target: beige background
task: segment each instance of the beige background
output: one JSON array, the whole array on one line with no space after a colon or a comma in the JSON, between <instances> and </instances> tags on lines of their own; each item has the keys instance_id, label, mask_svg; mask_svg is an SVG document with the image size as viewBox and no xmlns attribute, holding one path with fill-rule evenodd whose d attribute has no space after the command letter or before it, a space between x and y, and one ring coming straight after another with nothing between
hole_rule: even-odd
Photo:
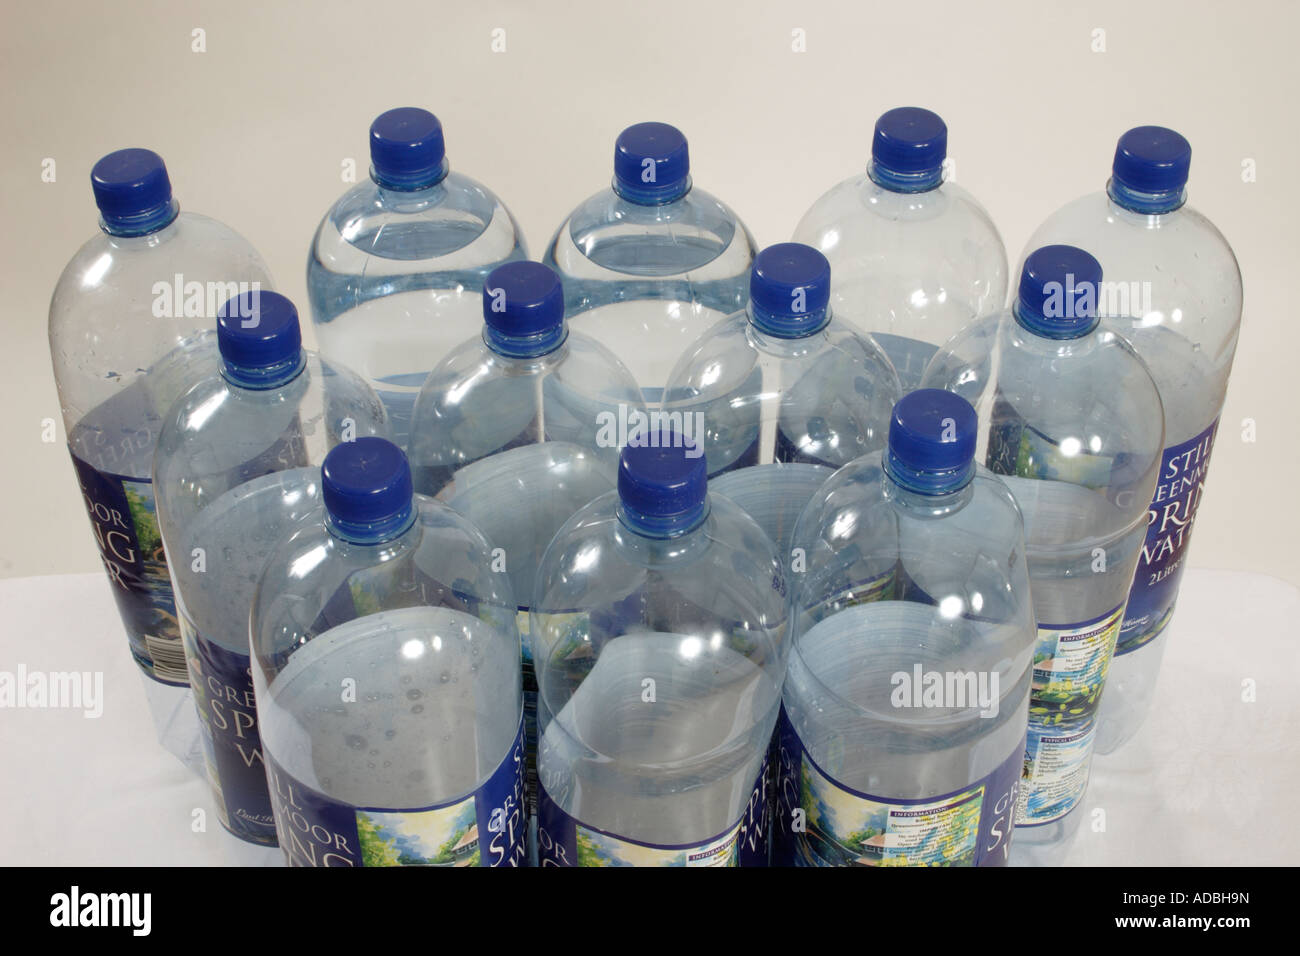
<instances>
[{"instance_id":1,"label":"beige background","mask_svg":"<svg viewBox=\"0 0 1300 956\"><path fill-rule=\"evenodd\" d=\"M695 182L736 208L762 246L785 239L816 196L864 167L874 117L895 105L924 105L946 118L957 179L988 206L1014 263L1036 223L1068 200L1103 186L1117 135L1141 122L1173 126L1194 144L1190 201L1214 220L1237 250L1245 282L1245 322L1191 564L1260 571L1300 584L1295 509L1284 502L1296 473L1300 321L1285 296L1300 254L1295 38L1300 31L1300 4L1289 2L906 3L748 2L413 2L28 3L0 0L0 182L0 253L6 341L0 348L0 517L0 577L90 570L98 564L59 427L55 443L41 442L42 419L60 419L46 341L47 301L63 264L97 227L87 173L100 155L123 146L149 146L164 155L182 206L227 221L261 249L281 289L304 306L307 244L323 212L342 191L341 164L348 157L366 169L366 132L373 115L396 105L425 105L444 121L451 164L496 190L520 220L535 258L570 207L609 181L613 138L628 123L654 118L680 126L690 139ZM56 182L41 181L45 158L56 160ZM191 51L194 29L205 30L206 52ZM1258 181L1242 182L1244 160L1254 160ZM1242 440L1246 418L1254 419L1257 441ZM505 53L491 50L496 29L504 30ZM1102 29L1106 51L1092 51ZM807 52L794 52L801 29Z\"/></svg>"}]
</instances>

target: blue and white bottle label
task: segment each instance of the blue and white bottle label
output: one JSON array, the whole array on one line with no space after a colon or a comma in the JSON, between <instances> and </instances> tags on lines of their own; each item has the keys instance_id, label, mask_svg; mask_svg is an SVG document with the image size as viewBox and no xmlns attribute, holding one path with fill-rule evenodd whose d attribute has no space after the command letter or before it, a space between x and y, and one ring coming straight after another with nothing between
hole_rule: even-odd
<instances>
[{"instance_id":1,"label":"blue and white bottle label","mask_svg":"<svg viewBox=\"0 0 1300 956\"><path fill-rule=\"evenodd\" d=\"M1096 714L1123 618L1122 605L1092 620L1069 626L1039 625L1033 668L1029 720L1023 775L1016 810L1016 826L1043 825L1062 818L1077 806L1086 789L1093 750Z\"/></svg>"},{"instance_id":2,"label":"blue and white bottle label","mask_svg":"<svg viewBox=\"0 0 1300 956\"><path fill-rule=\"evenodd\" d=\"M503 761L479 789L465 798L450 803L410 809L357 807L335 801L294 779L268 754L268 776L280 845L290 866L526 866L527 819L524 804L524 763L522 720L514 742Z\"/></svg>"},{"instance_id":3,"label":"blue and white bottle label","mask_svg":"<svg viewBox=\"0 0 1300 956\"><path fill-rule=\"evenodd\" d=\"M179 686L188 685L186 664L170 576L159 529L151 479L123 476L100 470L72 453L72 458L91 524L135 661L147 675L163 683Z\"/></svg>"},{"instance_id":4,"label":"blue and white bottle label","mask_svg":"<svg viewBox=\"0 0 1300 956\"><path fill-rule=\"evenodd\" d=\"M1200 504L1218 424L1218 419L1193 439L1166 449L1162 458L1159 478L1148 514L1148 531L1142 548L1115 654L1120 656L1136 650L1160 636L1172 617L1195 517Z\"/></svg>"},{"instance_id":5,"label":"blue and white bottle label","mask_svg":"<svg viewBox=\"0 0 1300 956\"><path fill-rule=\"evenodd\" d=\"M181 624L189 665L192 691L204 736L207 755L207 770L221 822L232 834L250 842L271 846L276 845L276 835L263 752L257 725L255 696L248 655L235 653L203 638L183 611Z\"/></svg>"},{"instance_id":6,"label":"blue and white bottle label","mask_svg":"<svg viewBox=\"0 0 1300 956\"><path fill-rule=\"evenodd\" d=\"M986 776L954 792L921 799L907 799L869 794L844 786L818 766L803 746L783 707L780 716L780 761L774 835L774 866L990 866L1006 864L1023 761L1022 751L1017 749Z\"/></svg>"},{"instance_id":7,"label":"blue and white bottle label","mask_svg":"<svg viewBox=\"0 0 1300 956\"><path fill-rule=\"evenodd\" d=\"M725 831L706 840L688 844L668 845L643 842L588 826L565 813L542 786L539 793L539 858L541 866L619 867L624 866L707 867L766 866L768 861L769 806L767 801L769 764L766 755L747 804L739 820Z\"/></svg>"}]
</instances>

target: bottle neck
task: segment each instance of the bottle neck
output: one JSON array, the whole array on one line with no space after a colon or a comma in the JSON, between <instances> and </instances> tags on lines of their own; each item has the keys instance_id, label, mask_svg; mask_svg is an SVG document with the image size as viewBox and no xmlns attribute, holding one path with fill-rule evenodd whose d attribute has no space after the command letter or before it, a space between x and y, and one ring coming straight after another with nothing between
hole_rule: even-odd
<instances>
[{"instance_id":1,"label":"bottle neck","mask_svg":"<svg viewBox=\"0 0 1300 956\"><path fill-rule=\"evenodd\" d=\"M228 383L237 388L254 391L265 391L275 389L286 385L298 378L306 369L306 356L304 350L299 349L297 354L274 366L259 368L251 368L234 364L223 360L221 374Z\"/></svg>"},{"instance_id":2,"label":"bottle neck","mask_svg":"<svg viewBox=\"0 0 1300 956\"><path fill-rule=\"evenodd\" d=\"M707 497L701 511L692 519L695 523L683 522L688 526L671 531L665 527L666 522L645 523L645 517L631 513L620 503L618 507L615 538L618 548L633 562L642 566L668 564L689 558L708 545L709 539L705 531L709 508Z\"/></svg>"},{"instance_id":3,"label":"bottle neck","mask_svg":"<svg viewBox=\"0 0 1300 956\"><path fill-rule=\"evenodd\" d=\"M692 188L692 178L688 175L681 180L667 185L633 183L617 178L613 180L612 187L616 194L628 202L642 206L662 206L681 200Z\"/></svg>"},{"instance_id":4,"label":"bottle neck","mask_svg":"<svg viewBox=\"0 0 1300 956\"><path fill-rule=\"evenodd\" d=\"M897 457L888 447L881 458L887 486L895 490L899 500L923 511L952 510L954 505L968 499L976 469L973 460L960 468L949 470L924 470L911 467Z\"/></svg>"},{"instance_id":5,"label":"bottle neck","mask_svg":"<svg viewBox=\"0 0 1300 956\"><path fill-rule=\"evenodd\" d=\"M885 168L874 160L868 164L867 173L871 180L883 189L897 193L917 193L930 191L939 188L943 182L943 171L941 167L919 172L901 172Z\"/></svg>"},{"instance_id":6,"label":"bottle neck","mask_svg":"<svg viewBox=\"0 0 1300 956\"><path fill-rule=\"evenodd\" d=\"M413 499L405 508L398 512L372 522L356 522L341 520L334 514L327 513L326 526L332 535L352 545L366 547L394 549L400 546L404 538L415 533L417 510Z\"/></svg>"},{"instance_id":7,"label":"bottle neck","mask_svg":"<svg viewBox=\"0 0 1300 956\"><path fill-rule=\"evenodd\" d=\"M562 322L558 325L529 336L508 335L485 323L482 334L482 339L487 348L497 355L507 359L524 361L541 358L559 350L567 342L568 332L567 323Z\"/></svg>"},{"instance_id":8,"label":"bottle neck","mask_svg":"<svg viewBox=\"0 0 1300 956\"><path fill-rule=\"evenodd\" d=\"M831 321L831 309L827 307L794 317L768 312L751 299L748 308L748 316L753 337L756 343L767 351L782 355L806 350L810 338L825 329Z\"/></svg>"},{"instance_id":9,"label":"bottle neck","mask_svg":"<svg viewBox=\"0 0 1300 956\"><path fill-rule=\"evenodd\" d=\"M409 202L418 193L432 189L441 183L449 173L449 162L445 157L439 167L414 174L403 174L391 171L379 171L372 165L370 172L371 179L382 191L400 194L395 199L399 202Z\"/></svg>"},{"instance_id":10,"label":"bottle neck","mask_svg":"<svg viewBox=\"0 0 1300 956\"><path fill-rule=\"evenodd\" d=\"M1186 191L1184 187L1174 191L1155 193L1144 193L1133 190L1112 178L1107 182L1107 193L1110 199L1123 209L1141 215L1163 215L1176 211L1186 203Z\"/></svg>"},{"instance_id":11,"label":"bottle neck","mask_svg":"<svg viewBox=\"0 0 1300 956\"><path fill-rule=\"evenodd\" d=\"M171 225L179 216L179 202L170 198L167 202L132 216L101 215L100 227L106 234L118 238L138 238L156 234Z\"/></svg>"}]
</instances>

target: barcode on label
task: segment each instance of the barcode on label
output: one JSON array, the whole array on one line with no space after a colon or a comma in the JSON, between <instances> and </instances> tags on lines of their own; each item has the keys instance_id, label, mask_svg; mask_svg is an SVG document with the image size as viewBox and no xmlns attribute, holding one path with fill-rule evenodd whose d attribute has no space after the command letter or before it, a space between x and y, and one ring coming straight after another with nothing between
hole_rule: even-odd
<instances>
[{"instance_id":1,"label":"barcode on label","mask_svg":"<svg viewBox=\"0 0 1300 956\"><path fill-rule=\"evenodd\" d=\"M146 633L144 638L148 654L153 663L155 677L161 680L176 683L189 683L183 644L181 640L162 638Z\"/></svg>"}]
</instances>

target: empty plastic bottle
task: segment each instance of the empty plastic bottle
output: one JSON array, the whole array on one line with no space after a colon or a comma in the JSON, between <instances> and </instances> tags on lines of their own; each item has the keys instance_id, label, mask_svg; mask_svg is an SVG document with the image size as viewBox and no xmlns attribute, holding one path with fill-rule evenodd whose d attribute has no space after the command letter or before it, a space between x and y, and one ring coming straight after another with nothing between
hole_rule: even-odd
<instances>
[{"instance_id":1,"label":"empty plastic bottle","mask_svg":"<svg viewBox=\"0 0 1300 956\"><path fill-rule=\"evenodd\" d=\"M1015 857L1028 862L1057 862L1056 851L1078 826L1091 764L1099 706L1147 526L1147 512L1163 448L1163 413L1157 388L1145 364L1119 335L1099 325L1095 302L1104 288L1102 268L1091 254L1059 244L1038 249L1026 259L1013 309L977 320L937 353L926 375L925 384L949 389L972 402L980 418L979 458L1009 486L1023 514L1029 575L1038 629L1024 770L1017 807Z\"/></svg>"},{"instance_id":2,"label":"empty plastic bottle","mask_svg":"<svg viewBox=\"0 0 1300 956\"><path fill-rule=\"evenodd\" d=\"M657 402L674 362L700 333L745 305L750 267L757 249L747 228L725 204L691 185L687 140L679 130L666 124L650 122L627 127L615 144L613 185L583 202L557 230L543 261L556 270L564 284L567 314L573 329L592 337L625 360L650 402Z\"/></svg>"},{"instance_id":3,"label":"empty plastic bottle","mask_svg":"<svg viewBox=\"0 0 1300 956\"><path fill-rule=\"evenodd\" d=\"M500 553L499 567L508 573L520 605L519 624L523 642L523 679L529 763L529 807L535 814L536 680L527 640L528 610L536 569L551 538L577 510L615 487L619 451L630 423L646 422L638 386L626 367L602 345L566 328L562 286L552 270L538 263L520 262L501 266L490 274L484 286L482 334L455 349L430 375L415 404L410 456L417 491L441 497L481 528Z\"/></svg>"},{"instance_id":4,"label":"empty plastic bottle","mask_svg":"<svg viewBox=\"0 0 1300 956\"><path fill-rule=\"evenodd\" d=\"M821 197L799 223L793 238L823 251L833 268L832 304L838 314L873 334L894 365L905 390L915 389L933 352L977 316L1002 309L1007 293L1007 256L1001 239L987 212L963 187L944 179L948 128L936 113L906 106L885 112L876 123L868 171L843 182Z\"/></svg>"},{"instance_id":5,"label":"empty plastic bottle","mask_svg":"<svg viewBox=\"0 0 1300 956\"><path fill-rule=\"evenodd\" d=\"M539 852L542 866L637 865L688 866L764 865L767 859L766 756L776 717L785 662L785 583L773 546L756 522L724 497L706 493L706 458L671 430L635 435L622 454L617 489L578 512L557 534L539 567L532 606L531 638L539 683Z\"/></svg>"},{"instance_id":6,"label":"empty plastic bottle","mask_svg":"<svg viewBox=\"0 0 1300 956\"><path fill-rule=\"evenodd\" d=\"M331 450L320 473L326 520L296 531L271 557L259 581L250 623L258 713L279 842L290 865L386 866L390 865L505 866L526 864L520 676L514 599L506 575L492 572L490 545L469 520L431 499L413 495L406 455L382 438L361 438Z\"/></svg>"},{"instance_id":7,"label":"empty plastic bottle","mask_svg":"<svg viewBox=\"0 0 1300 956\"><path fill-rule=\"evenodd\" d=\"M269 554L302 520L320 521L320 466L335 443L386 432L384 409L376 393L356 374L302 349L298 313L289 299L271 291L235 297L223 307L217 321L217 340L222 359L220 371L195 384L172 408L160 427L153 473L158 523L166 550L177 558L169 566L218 817L227 831L250 842L274 846L276 837L259 738L250 663L248 620L257 579Z\"/></svg>"},{"instance_id":8,"label":"empty plastic bottle","mask_svg":"<svg viewBox=\"0 0 1300 956\"><path fill-rule=\"evenodd\" d=\"M699 439L709 464L710 487L745 508L770 535L783 562L790 561L790 537L799 514L818 487L836 468L883 446L893 405L901 395L898 377L876 342L833 315L828 303L833 280L830 267L822 253L794 242L765 248L754 261L748 308L717 324L687 350L670 377L664 396L664 411L672 415L672 425Z\"/></svg>"},{"instance_id":9,"label":"empty plastic bottle","mask_svg":"<svg viewBox=\"0 0 1300 956\"><path fill-rule=\"evenodd\" d=\"M1124 336L1148 365L1164 400L1166 447L1150 510L1147 536L1139 561L1100 715L1097 750L1111 752L1136 733L1150 706L1165 644L1158 639L1172 618L1196 512L1203 498L1206 476L1239 333L1242 303L1241 273L1228 242L1207 218L1185 204L1191 149L1186 139L1172 130L1146 125L1128 131L1119 140L1107 189L1072 202L1051 216L1034 234L1028 249L1064 242L1086 249L1098 259L1108 280L1098 306L1103 322Z\"/></svg>"},{"instance_id":10,"label":"empty plastic bottle","mask_svg":"<svg viewBox=\"0 0 1300 956\"><path fill-rule=\"evenodd\" d=\"M430 370L454 347L479 328L481 312L480 293L486 274L502 262L527 258L526 246L513 216L497 197L483 185L449 169L441 124L433 114L418 108L398 108L381 114L370 127L371 178L347 191L327 212L313 238L307 266L308 292L321 355L354 367L374 386L386 405L395 442L405 448L413 402Z\"/></svg>"},{"instance_id":11,"label":"empty plastic bottle","mask_svg":"<svg viewBox=\"0 0 1300 956\"><path fill-rule=\"evenodd\" d=\"M947 391L924 389L907 394L894 408L887 451L867 455L833 474L809 503L795 530L796 545L807 550L807 571L791 576L791 652L781 714L774 861L788 865L992 865L1006 863L1023 760L1035 632L1020 513L1005 483L973 463L978 420L967 401Z\"/></svg>"},{"instance_id":12,"label":"empty plastic bottle","mask_svg":"<svg viewBox=\"0 0 1300 956\"><path fill-rule=\"evenodd\" d=\"M79 484L134 659L148 679L145 684L160 741L200 774L203 760L169 574L156 519L151 471L160 420L183 390L217 366L213 331L219 306L238 292L271 288L271 279L259 254L227 225L179 209L163 159L147 149L124 149L97 161L90 177L103 233L85 243L65 268L52 295L49 314L49 341L67 438Z\"/></svg>"}]
</instances>

